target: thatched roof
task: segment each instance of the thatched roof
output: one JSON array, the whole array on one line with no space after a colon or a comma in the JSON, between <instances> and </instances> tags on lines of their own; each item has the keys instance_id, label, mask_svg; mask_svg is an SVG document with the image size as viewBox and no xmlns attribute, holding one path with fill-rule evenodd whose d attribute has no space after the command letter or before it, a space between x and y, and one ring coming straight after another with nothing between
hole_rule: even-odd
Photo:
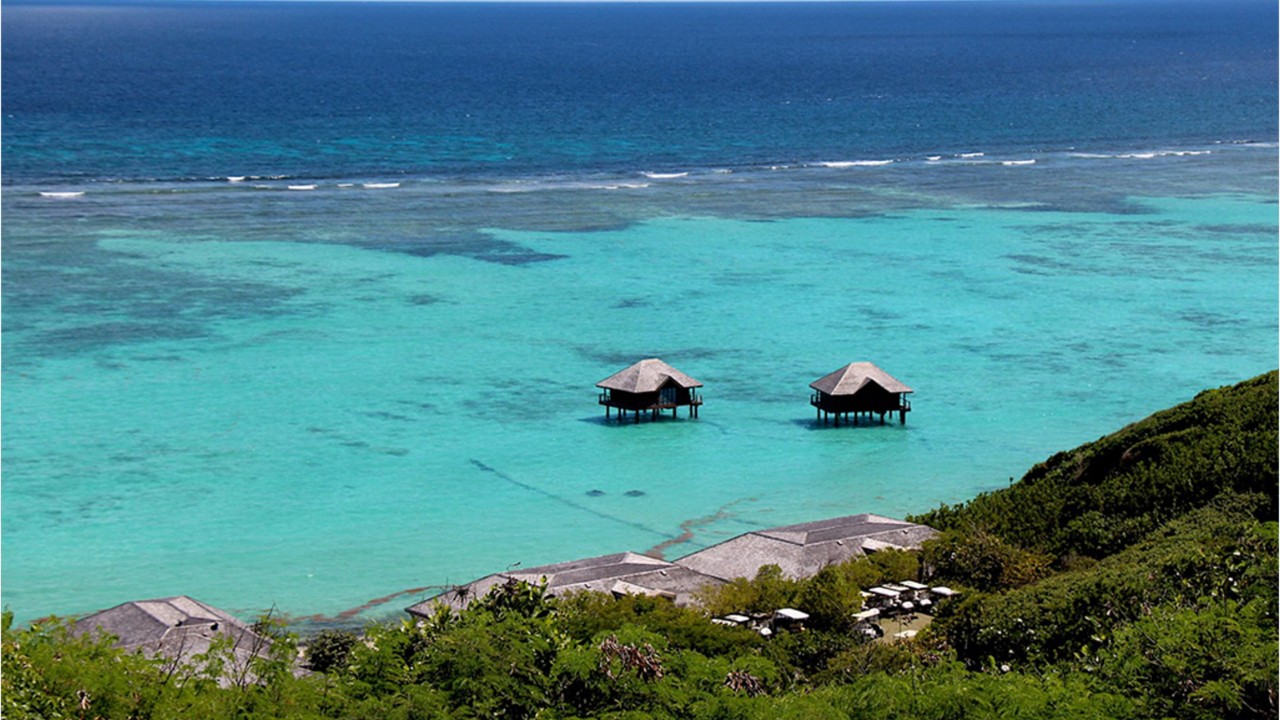
<instances>
[{"instance_id":1,"label":"thatched roof","mask_svg":"<svg viewBox=\"0 0 1280 720\"><path fill-rule=\"evenodd\" d=\"M116 637L115 646L130 651L139 651L149 656L163 656L180 663L190 663L196 655L207 653L216 639L225 636L232 637L233 670L244 670L253 656L265 654L271 644L270 640L254 632L250 626L226 612L185 596L163 598L128 602L84 617L74 624L75 634L104 634Z\"/></svg>"},{"instance_id":2,"label":"thatched roof","mask_svg":"<svg viewBox=\"0 0 1280 720\"><path fill-rule=\"evenodd\" d=\"M869 383L874 383L890 393L910 393L914 391L870 362L855 362L841 368L810 384L811 388L827 394L835 396L855 394Z\"/></svg>"},{"instance_id":3,"label":"thatched roof","mask_svg":"<svg viewBox=\"0 0 1280 720\"><path fill-rule=\"evenodd\" d=\"M657 358L651 358L642 360L615 374L597 383L597 387L631 393L656 392L670 380L674 380L679 386L686 388L702 387L702 383L688 376Z\"/></svg>"},{"instance_id":4,"label":"thatched roof","mask_svg":"<svg viewBox=\"0 0 1280 720\"><path fill-rule=\"evenodd\" d=\"M677 564L698 572L726 580L742 577L753 578L762 565L777 564L786 576L798 579L812 576L825 566L861 556L867 552L892 548L918 548L922 541L937 534L929 527L871 514L861 514L751 532L676 560Z\"/></svg>"},{"instance_id":5,"label":"thatched roof","mask_svg":"<svg viewBox=\"0 0 1280 720\"><path fill-rule=\"evenodd\" d=\"M421 617L430 617L436 603L440 602L455 609L462 609L473 600L484 596L495 586L513 580L536 584L546 580L546 594L553 596L579 591L591 591L633 595L638 594L668 597L680 605L689 604L694 592L706 584L720 584L719 580L662 560L630 552L623 552L609 555L493 574L407 608L408 613Z\"/></svg>"}]
</instances>

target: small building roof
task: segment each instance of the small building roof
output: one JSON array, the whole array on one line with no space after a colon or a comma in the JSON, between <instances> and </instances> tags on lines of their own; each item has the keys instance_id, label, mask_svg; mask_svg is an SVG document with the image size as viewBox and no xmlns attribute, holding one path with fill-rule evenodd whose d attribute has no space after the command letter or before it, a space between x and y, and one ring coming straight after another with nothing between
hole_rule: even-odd
<instances>
[{"instance_id":1,"label":"small building roof","mask_svg":"<svg viewBox=\"0 0 1280 720\"><path fill-rule=\"evenodd\" d=\"M76 635L104 634L116 637L115 646L130 651L139 651L149 656L163 656L184 664L192 662L195 656L208 652L217 638L229 635L233 640L232 650L235 665L241 669L247 668L249 661L255 656L265 654L271 645L270 639L255 633L249 625L226 612L186 596L175 596L166 598L132 601L86 616L75 623L73 631Z\"/></svg>"},{"instance_id":2,"label":"small building roof","mask_svg":"<svg viewBox=\"0 0 1280 720\"><path fill-rule=\"evenodd\" d=\"M75 623L77 632L86 633L96 630L117 636L117 647L132 648L162 641L177 628L206 626L215 631L231 629L250 631L249 626L228 613L185 596L127 602L85 617Z\"/></svg>"},{"instance_id":3,"label":"small building roof","mask_svg":"<svg viewBox=\"0 0 1280 720\"><path fill-rule=\"evenodd\" d=\"M870 362L853 362L811 383L809 387L829 395L838 396L855 394L870 382L891 393L913 393L912 389Z\"/></svg>"},{"instance_id":4,"label":"small building roof","mask_svg":"<svg viewBox=\"0 0 1280 720\"><path fill-rule=\"evenodd\" d=\"M686 388L702 387L702 383L683 373L657 358L648 358L640 361L596 384L600 388L632 393L656 392L670 380L674 380L679 386Z\"/></svg>"},{"instance_id":5,"label":"small building roof","mask_svg":"<svg viewBox=\"0 0 1280 720\"><path fill-rule=\"evenodd\" d=\"M409 607L406 612L419 617L431 617L438 602L455 609L463 609L473 600L484 596L495 586L513 580L536 584L545 580L547 594L553 596L578 591L592 591L619 594L659 596L668 598L680 605L690 604L697 589L709 584L720 585L721 580L666 561L631 552L625 552L602 556L492 574Z\"/></svg>"},{"instance_id":6,"label":"small building roof","mask_svg":"<svg viewBox=\"0 0 1280 720\"><path fill-rule=\"evenodd\" d=\"M810 615L802 611L792 608L781 608L776 611L774 617L788 620L801 621L809 619Z\"/></svg>"},{"instance_id":7,"label":"small building roof","mask_svg":"<svg viewBox=\"0 0 1280 720\"><path fill-rule=\"evenodd\" d=\"M798 579L812 576L826 566L864 555L868 539L901 549L918 548L922 541L936 535L936 531L926 526L871 514L861 514L750 532L676 560L677 564L701 573L726 580L754 577L761 566L772 564L779 565L785 576Z\"/></svg>"}]
</instances>

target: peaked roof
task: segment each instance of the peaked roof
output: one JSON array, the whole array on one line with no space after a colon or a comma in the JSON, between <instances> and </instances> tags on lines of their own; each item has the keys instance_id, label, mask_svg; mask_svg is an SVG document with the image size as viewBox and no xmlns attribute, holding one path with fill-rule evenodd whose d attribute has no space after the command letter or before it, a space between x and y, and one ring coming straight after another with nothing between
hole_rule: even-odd
<instances>
[{"instance_id":1,"label":"peaked roof","mask_svg":"<svg viewBox=\"0 0 1280 720\"><path fill-rule=\"evenodd\" d=\"M911 393L913 390L870 362L856 362L845 366L829 374L810 384L811 388L830 395L854 395L869 383L874 383L890 393Z\"/></svg>"},{"instance_id":2,"label":"peaked roof","mask_svg":"<svg viewBox=\"0 0 1280 720\"><path fill-rule=\"evenodd\" d=\"M513 580L537 584L545 578L547 595L554 596L576 591L592 591L631 594L659 595L669 597L679 604L688 604L696 590L707 584L719 584L718 580L666 561L631 552L622 552L608 555L492 574L407 608L408 613L421 617L430 617L437 601L457 609L465 607L472 600L484 596L495 586Z\"/></svg>"},{"instance_id":3,"label":"peaked roof","mask_svg":"<svg viewBox=\"0 0 1280 720\"><path fill-rule=\"evenodd\" d=\"M117 637L115 646L132 652L139 651L149 656L161 655L182 664L195 662L195 656L209 652L219 637L228 636L232 638L232 662L236 670L246 670L253 657L264 654L271 645L270 639L255 633L249 625L226 612L186 596L175 596L166 598L132 601L87 616L75 622L74 631L77 635L104 634ZM230 683L229 675L218 678L221 684Z\"/></svg>"},{"instance_id":4,"label":"peaked roof","mask_svg":"<svg viewBox=\"0 0 1280 720\"><path fill-rule=\"evenodd\" d=\"M176 628L205 627L213 629L249 631L249 626L226 612L205 604L186 596L173 597L129 602L84 617L76 623L77 629L85 632L97 630L106 632L119 638L117 645L126 649L162 641Z\"/></svg>"},{"instance_id":5,"label":"peaked roof","mask_svg":"<svg viewBox=\"0 0 1280 720\"><path fill-rule=\"evenodd\" d=\"M684 388L702 387L702 383L674 368L657 358L648 358L640 361L596 384L597 387L632 393L656 392L671 379Z\"/></svg>"},{"instance_id":6,"label":"peaked roof","mask_svg":"<svg viewBox=\"0 0 1280 720\"><path fill-rule=\"evenodd\" d=\"M935 535L936 531L925 526L873 514L860 514L750 532L676 560L677 564L701 573L726 580L742 577L753 578L762 565L777 564L788 578L802 578L814 575L823 567L863 555L867 552L892 548L918 548L923 540Z\"/></svg>"}]
</instances>

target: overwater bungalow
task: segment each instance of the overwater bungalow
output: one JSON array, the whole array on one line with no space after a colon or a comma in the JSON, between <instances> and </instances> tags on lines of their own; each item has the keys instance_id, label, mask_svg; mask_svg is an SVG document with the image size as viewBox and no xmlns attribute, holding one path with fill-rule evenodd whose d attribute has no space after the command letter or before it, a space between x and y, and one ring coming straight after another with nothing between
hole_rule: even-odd
<instances>
[{"instance_id":1,"label":"overwater bungalow","mask_svg":"<svg viewBox=\"0 0 1280 720\"><path fill-rule=\"evenodd\" d=\"M877 413L882 424L887 413L897 412L901 423L905 424L905 417L912 407L907 396L913 390L870 362L856 362L845 366L811 383L810 387L816 391L811 396L811 403L817 410L818 418L826 422L828 417L834 415L835 424L839 425L842 417L847 421L851 414L856 425L860 416L868 417Z\"/></svg>"},{"instance_id":2,"label":"overwater bungalow","mask_svg":"<svg viewBox=\"0 0 1280 720\"><path fill-rule=\"evenodd\" d=\"M702 387L702 383L683 373L657 358L642 360L597 383L596 387L600 388L599 403L606 407L606 418L610 417L610 408L617 408L619 421L624 420L627 412L634 412L634 421L639 422L642 412L647 412L655 421L661 411L671 410L674 418L679 407L688 406L690 417L696 418L702 401L701 395L696 389Z\"/></svg>"}]
</instances>

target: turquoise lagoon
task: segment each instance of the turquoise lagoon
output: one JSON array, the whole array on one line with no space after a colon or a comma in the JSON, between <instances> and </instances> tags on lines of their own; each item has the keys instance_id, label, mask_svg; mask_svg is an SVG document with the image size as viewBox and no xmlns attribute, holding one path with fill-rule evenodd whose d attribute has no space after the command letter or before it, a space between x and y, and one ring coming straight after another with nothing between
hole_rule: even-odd
<instances>
[{"instance_id":1,"label":"turquoise lagoon","mask_svg":"<svg viewBox=\"0 0 1280 720\"><path fill-rule=\"evenodd\" d=\"M1215 386L1244 379L1276 366L1276 224L1273 145L1131 160L1060 157L1034 166L899 170L847 166L770 171L448 186L424 180L366 189L358 179L294 193L278 182L96 187L80 197L47 197L22 186L5 190L7 278L4 351L4 601L20 618L87 612L131 599L184 593L247 615L273 606L291 618L326 622L384 617L447 586L520 563L523 567L630 549L675 558L752 529L860 512L902 516L1003 486L1040 460ZM593 384L640 357L659 356L705 383L702 416L623 425L606 421ZM871 360L916 389L907 424L822 427L808 404L808 382L854 360ZM1110 186L1081 192L1071 174L1106 177ZM935 180L947 171L988 181Z\"/></svg>"}]
</instances>

